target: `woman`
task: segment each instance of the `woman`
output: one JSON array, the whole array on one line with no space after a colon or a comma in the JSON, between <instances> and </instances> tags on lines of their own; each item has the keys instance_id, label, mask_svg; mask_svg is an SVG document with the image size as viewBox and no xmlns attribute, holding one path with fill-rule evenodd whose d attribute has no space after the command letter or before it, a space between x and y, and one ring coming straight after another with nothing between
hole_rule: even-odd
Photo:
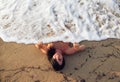
<instances>
[{"instance_id":1,"label":"woman","mask_svg":"<svg viewBox=\"0 0 120 82\"><path fill-rule=\"evenodd\" d=\"M77 43L73 43L73 44L68 42L64 42L58 41L59 42L54 42L47 44L39 43L35 45L38 49L40 49L43 53L47 54L48 58L48 59L52 65L55 70L58 71L64 68L65 62L63 55L66 55L64 54L69 55L76 53L76 52L85 50L86 46L85 48L85 45L80 45Z\"/></svg>"}]
</instances>

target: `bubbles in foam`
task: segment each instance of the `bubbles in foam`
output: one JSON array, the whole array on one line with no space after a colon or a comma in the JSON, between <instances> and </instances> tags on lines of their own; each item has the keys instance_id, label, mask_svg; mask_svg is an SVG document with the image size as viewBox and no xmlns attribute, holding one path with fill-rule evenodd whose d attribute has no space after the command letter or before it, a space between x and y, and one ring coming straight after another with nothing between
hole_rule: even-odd
<instances>
[{"instance_id":1,"label":"bubbles in foam","mask_svg":"<svg viewBox=\"0 0 120 82\"><path fill-rule=\"evenodd\" d=\"M100 40L108 38L120 38L120 1L118 0L0 0L0 37L5 41L13 41L19 43L24 43L28 44L33 43L37 43L41 41L45 43L53 41L64 41L75 42L79 42L83 40Z\"/></svg>"}]
</instances>

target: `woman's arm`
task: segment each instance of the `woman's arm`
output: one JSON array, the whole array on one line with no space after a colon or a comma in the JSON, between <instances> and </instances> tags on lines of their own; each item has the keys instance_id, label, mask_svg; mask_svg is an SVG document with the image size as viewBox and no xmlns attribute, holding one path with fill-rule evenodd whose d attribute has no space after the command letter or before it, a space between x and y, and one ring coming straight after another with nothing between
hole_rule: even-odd
<instances>
[{"instance_id":1,"label":"woman's arm","mask_svg":"<svg viewBox=\"0 0 120 82\"><path fill-rule=\"evenodd\" d=\"M45 54L47 54L48 48L48 44L44 44L40 42L41 43L35 44L35 47L39 49Z\"/></svg>"},{"instance_id":2,"label":"woman's arm","mask_svg":"<svg viewBox=\"0 0 120 82\"><path fill-rule=\"evenodd\" d=\"M71 55L79 51L81 51L85 50L86 46L85 48L85 45L79 45L81 46L76 46L70 47L67 49L66 49L64 53L70 55Z\"/></svg>"}]
</instances>

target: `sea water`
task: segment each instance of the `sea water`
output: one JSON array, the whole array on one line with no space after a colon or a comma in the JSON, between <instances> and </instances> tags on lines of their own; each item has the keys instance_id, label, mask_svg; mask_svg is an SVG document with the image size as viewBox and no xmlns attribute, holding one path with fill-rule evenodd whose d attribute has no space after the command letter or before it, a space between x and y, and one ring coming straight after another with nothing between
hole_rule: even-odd
<instances>
[{"instance_id":1,"label":"sea water","mask_svg":"<svg viewBox=\"0 0 120 82\"><path fill-rule=\"evenodd\" d=\"M101 40L109 38L116 38L120 39L120 0L0 0L0 38L7 42L13 42L29 44L34 44L40 42L46 43L55 41L74 42L79 42L85 40Z\"/></svg>"}]
</instances>

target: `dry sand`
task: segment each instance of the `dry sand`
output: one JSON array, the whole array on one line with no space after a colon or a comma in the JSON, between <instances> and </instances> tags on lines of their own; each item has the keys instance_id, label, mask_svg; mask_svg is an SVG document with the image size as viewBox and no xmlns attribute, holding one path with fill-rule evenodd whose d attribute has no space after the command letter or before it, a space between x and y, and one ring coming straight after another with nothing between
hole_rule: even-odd
<instances>
[{"instance_id":1,"label":"dry sand","mask_svg":"<svg viewBox=\"0 0 120 82\"><path fill-rule=\"evenodd\" d=\"M2 42L4 41L0 40L0 82L120 82L120 40L116 39L106 39L108 40L101 41L95 42L97 41L84 41L79 44L84 44L88 47L87 48L85 51L77 53L77 54L69 56L65 56L66 64L65 68L59 72L54 71L51 66L47 59L46 55L44 55L41 51L34 47L34 45L28 45L22 44L12 43Z\"/></svg>"}]
</instances>

